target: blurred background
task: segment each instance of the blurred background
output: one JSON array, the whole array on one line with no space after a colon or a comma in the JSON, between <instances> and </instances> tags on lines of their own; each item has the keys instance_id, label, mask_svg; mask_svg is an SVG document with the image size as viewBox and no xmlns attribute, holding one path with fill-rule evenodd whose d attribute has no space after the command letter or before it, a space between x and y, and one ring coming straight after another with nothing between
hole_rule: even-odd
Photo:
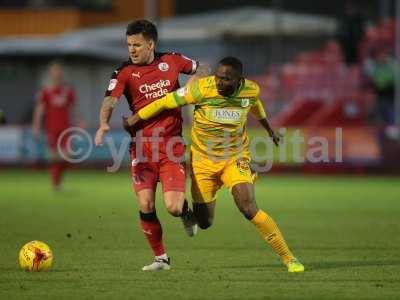
<instances>
[{"instance_id":1,"label":"blurred background","mask_svg":"<svg viewBox=\"0 0 400 300\"><path fill-rule=\"evenodd\" d=\"M8 167L39 167L45 165L47 160L45 135L38 139L32 135L31 126L36 93L44 83L48 64L56 58L64 63L65 81L74 88L77 100L77 109L86 130L93 134L98 124L99 109L112 72L128 57L125 42L125 27L132 19L147 18L156 22L159 30L159 51L175 51L210 65L227 55L237 56L244 62L246 76L256 81L261 87L262 99L275 128L288 128L288 132L299 129L306 141L301 147L304 155L311 146L306 142L313 136L325 137L331 148L338 144L337 127L343 128L340 142L342 161L334 161L337 153L329 151L330 162L297 162L290 159L282 161L275 157L274 171L328 172L383 173L400 173L400 140L399 127L400 79L397 72L400 34L396 27L396 15L400 16L400 1L388 0L315 2L310 0L297 1L279 0L216 1L152 0L82 0L78 1L48 0L0 0L0 165ZM120 128L120 116L130 114L125 100L113 113L112 123L114 128L110 135L118 142L125 135ZM104 166L104 162L110 160L109 149L97 147L80 166ZM251 119L249 125L252 136L265 135ZM76 140L77 147L89 148L89 143ZM182 84L188 78L182 77Z\"/></svg>"}]
</instances>

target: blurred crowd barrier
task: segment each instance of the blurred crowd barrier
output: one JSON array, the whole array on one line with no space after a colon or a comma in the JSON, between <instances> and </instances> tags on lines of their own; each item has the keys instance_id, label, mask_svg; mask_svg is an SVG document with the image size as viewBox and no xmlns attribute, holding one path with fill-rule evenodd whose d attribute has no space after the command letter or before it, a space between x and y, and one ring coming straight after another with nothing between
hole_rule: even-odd
<instances>
[{"instance_id":1,"label":"blurred crowd barrier","mask_svg":"<svg viewBox=\"0 0 400 300\"><path fill-rule=\"evenodd\" d=\"M279 128L284 137L284 142L277 148L267 141L265 132L261 130L249 130L251 153L255 164L262 165L268 162L272 163L272 170L297 170L323 172L339 171L347 169L396 173L400 173L400 167L397 155L400 150L397 140L399 133L396 127L349 126L345 127L311 127ZM123 130L115 129L109 133L102 147L94 147L93 140L95 129L74 129L69 133L70 141L69 148L63 153L75 168L86 167L112 167L117 161L118 167L129 167L129 147L130 139ZM48 159L45 134L38 137L33 136L31 129L26 127L5 126L0 128L0 166L45 166ZM187 131L184 137L186 143L190 145L190 135Z\"/></svg>"}]
</instances>

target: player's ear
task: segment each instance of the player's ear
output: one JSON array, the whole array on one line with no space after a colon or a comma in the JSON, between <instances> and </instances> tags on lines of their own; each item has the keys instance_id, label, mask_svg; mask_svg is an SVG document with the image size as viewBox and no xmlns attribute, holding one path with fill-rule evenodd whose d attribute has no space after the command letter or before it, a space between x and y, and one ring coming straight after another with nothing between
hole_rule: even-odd
<instances>
[{"instance_id":1,"label":"player's ear","mask_svg":"<svg viewBox=\"0 0 400 300\"><path fill-rule=\"evenodd\" d=\"M155 50L155 41L151 39L150 38L149 43L148 45L150 50L153 51Z\"/></svg>"}]
</instances>

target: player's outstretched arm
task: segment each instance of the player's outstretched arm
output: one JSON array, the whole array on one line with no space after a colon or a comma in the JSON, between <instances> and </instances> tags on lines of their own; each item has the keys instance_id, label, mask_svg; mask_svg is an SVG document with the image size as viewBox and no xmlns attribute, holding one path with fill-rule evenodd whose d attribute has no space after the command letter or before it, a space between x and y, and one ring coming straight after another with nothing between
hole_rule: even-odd
<instances>
[{"instance_id":1,"label":"player's outstretched arm","mask_svg":"<svg viewBox=\"0 0 400 300\"><path fill-rule=\"evenodd\" d=\"M171 93L166 94L165 96L149 104L130 117L123 119L123 125L125 130L129 132L131 136L134 135L135 129L135 125L142 120L147 120L157 115L163 111L169 109L173 109L189 104L193 104L201 102L203 97L199 87L199 80L196 80L188 86L183 87ZM195 94L192 90L196 90Z\"/></svg>"},{"instance_id":2,"label":"player's outstretched arm","mask_svg":"<svg viewBox=\"0 0 400 300\"><path fill-rule=\"evenodd\" d=\"M166 94L165 96L155 101L154 101L138 111L137 113L132 116L128 117L124 122L124 128L126 124L128 127L133 127L141 120L147 120L157 115L163 111L169 109L174 109L178 107L183 106L190 103L186 98L188 87L183 87L174 92Z\"/></svg>"},{"instance_id":3,"label":"player's outstretched arm","mask_svg":"<svg viewBox=\"0 0 400 300\"><path fill-rule=\"evenodd\" d=\"M99 116L100 122L99 127L96 133L95 140L95 145L97 146L102 145L102 141L104 134L110 130L109 121L111 117L114 108L117 104L118 102L118 98L110 96L108 96L104 98L100 111L100 115Z\"/></svg>"}]
</instances>

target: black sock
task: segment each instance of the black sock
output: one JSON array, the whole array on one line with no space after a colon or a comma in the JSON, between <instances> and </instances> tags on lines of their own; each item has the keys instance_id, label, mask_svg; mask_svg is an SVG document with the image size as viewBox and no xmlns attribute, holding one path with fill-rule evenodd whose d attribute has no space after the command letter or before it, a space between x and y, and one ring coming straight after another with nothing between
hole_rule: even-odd
<instances>
[{"instance_id":1,"label":"black sock","mask_svg":"<svg viewBox=\"0 0 400 300\"><path fill-rule=\"evenodd\" d=\"M181 216L185 216L186 215L191 211L188 204L187 200L185 198L182 209L182 213Z\"/></svg>"}]
</instances>

